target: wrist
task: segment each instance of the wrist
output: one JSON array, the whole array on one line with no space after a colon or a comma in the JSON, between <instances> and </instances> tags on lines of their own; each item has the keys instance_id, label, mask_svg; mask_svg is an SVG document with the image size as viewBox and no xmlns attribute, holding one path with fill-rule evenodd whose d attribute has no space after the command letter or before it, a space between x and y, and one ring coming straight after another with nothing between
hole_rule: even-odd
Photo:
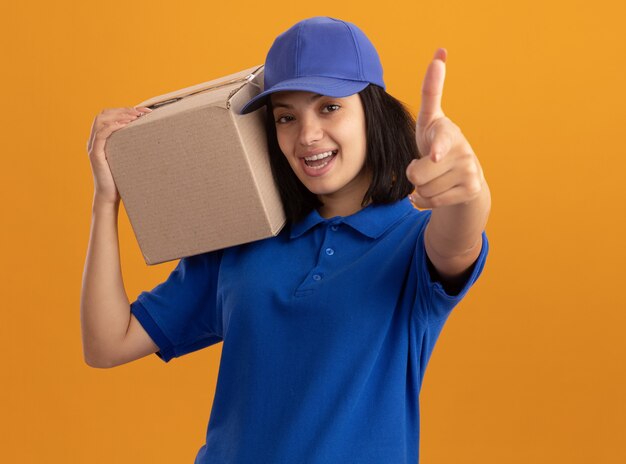
<instances>
[{"instance_id":1,"label":"wrist","mask_svg":"<svg viewBox=\"0 0 626 464\"><path fill-rule=\"evenodd\" d=\"M120 204L120 200L119 198L115 200L106 199L96 194L95 194L93 199L92 208L92 213L103 213L110 212L117 213L119 209Z\"/></svg>"}]
</instances>

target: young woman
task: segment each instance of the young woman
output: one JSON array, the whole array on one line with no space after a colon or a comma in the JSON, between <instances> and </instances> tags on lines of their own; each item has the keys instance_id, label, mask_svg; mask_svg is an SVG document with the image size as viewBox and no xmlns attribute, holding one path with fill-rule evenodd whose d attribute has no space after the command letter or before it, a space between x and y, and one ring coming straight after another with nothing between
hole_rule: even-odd
<instances>
[{"instance_id":1,"label":"young woman","mask_svg":"<svg viewBox=\"0 0 626 464\"><path fill-rule=\"evenodd\" d=\"M290 222L277 237L182 259L167 280L148 292L142 292L131 305L125 295L119 267L115 221L119 199L103 156L105 139L115 130L141 115L147 108L106 110L96 118L89 147L96 187L92 233L84 276L82 308L83 338L86 362L95 367L112 367L155 352L164 362L222 341L222 359L205 443L198 452L195 463L416 463L419 456L419 394L427 363L448 315L481 274L489 247L484 230L490 208L490 194L479 163L467 140L441 109L446 52L438 49L425 75L420 112L416 122L400 102L386 93L378 54L363 32L353 24L333 18L315 17L301 21L277 37L266 58L264 91L241 108L242 115L266 106L268 139L272 168Z\"/></svg>"}]
</instances>

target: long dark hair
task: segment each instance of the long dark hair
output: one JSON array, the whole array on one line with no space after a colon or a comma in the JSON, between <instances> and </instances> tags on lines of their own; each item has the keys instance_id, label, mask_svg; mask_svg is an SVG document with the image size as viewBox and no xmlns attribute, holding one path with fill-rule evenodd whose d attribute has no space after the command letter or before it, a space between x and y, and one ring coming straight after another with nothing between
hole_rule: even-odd
<instances>
[{"instance_id":1,"label":"long dark hair","mask_svg":"<svg viewBox=\"0 0 626 464\"><path fill-rule=\"evenodd\" d=\"M372 181L362 201L362 207L371 202L375 204L392 203L405 197L415 189L405 176L405 170L411 160L419 157L415 136L415 119L403 103L375 84L370 84L359 93L364 109L366 125L366 157L365 166L372 174ZM323 206L317 196L308 190L296 176L281 150L278 143L271 99L268 97L266 105L266 126L271 169L280 194L287 219L293 223L299 221L314 209Z\"/></svg>"}]
</instances>

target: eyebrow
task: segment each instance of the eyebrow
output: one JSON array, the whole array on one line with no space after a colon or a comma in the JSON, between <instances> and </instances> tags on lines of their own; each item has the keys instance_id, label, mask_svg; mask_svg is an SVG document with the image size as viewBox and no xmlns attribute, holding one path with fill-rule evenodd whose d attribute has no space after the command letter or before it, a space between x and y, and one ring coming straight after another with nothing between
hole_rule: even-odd
<instances>
[{"instance_id":1,"label":"eyebrow","mask_svg":"<svg viewBox=\"0 0 626 464\"><path fill-rule=\"evenodd\" d=\"M293 109L293 106L282 102L274 102L276 103L272 103L273 108L284 107L284 108ZM320 98L324 96L320 94L315 94L310 97L308 101L309 103L319 99Z\"/></svg>"}]
</instances>

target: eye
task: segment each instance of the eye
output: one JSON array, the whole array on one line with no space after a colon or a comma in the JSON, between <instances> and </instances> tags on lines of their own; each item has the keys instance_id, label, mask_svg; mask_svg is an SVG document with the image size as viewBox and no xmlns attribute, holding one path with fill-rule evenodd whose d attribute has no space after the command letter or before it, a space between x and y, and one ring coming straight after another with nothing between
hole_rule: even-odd
<instances>
[{"instance_id":1,"label":"eye","mask_svg":"<svg viewBox=\"0 0 626 464\"><path fill-rule=\"evenodd\" d=\"M340 106L336 104L329 104L324 106L324 109L331 108L337 108L329 112L333 112L340 108Z\"/></svg>"},{"instance_id":2,"label":"eye","mask_svg":"<svg viewBox=\"0 0 626 464\"><path fill-rule=\"evenodd\" d=\"M327 104L322 107L322 112L327 113L331 113L337 111L342 106L335 104ZM276 124L285 124L293 120L293 116L289 115L287 115L279 117L275 120ZM330 112L325 110L330 109Z\"/></svg>"},{"instance_id":3,"label":"eye","mask_svg":"<svg viewBox=\"0 0 626 464\"><path fill-rule=\"evenodd\" d=\"M287 118L292 118L293 120L292 116L280 116L275 122L278 124L283 124L287 122L289 121L281 121Z\"/></svg>"}]
</instances>

